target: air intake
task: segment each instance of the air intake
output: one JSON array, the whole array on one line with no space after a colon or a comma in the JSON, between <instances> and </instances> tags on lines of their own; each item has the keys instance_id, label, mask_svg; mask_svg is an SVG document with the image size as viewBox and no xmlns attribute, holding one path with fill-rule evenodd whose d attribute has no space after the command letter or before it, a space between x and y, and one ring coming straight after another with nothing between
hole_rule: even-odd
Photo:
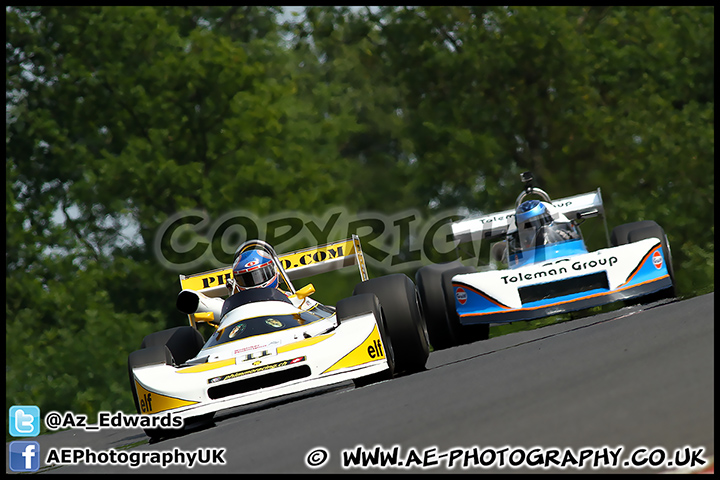
<instances>
[{"instance_id":1,"label":"air intake","mask_svg":"<svg viewBox=\"0 0 720 480\"><path fill-rule=\"evenodd\" d=\"M610 290L607 278L607 274L603 271L594 274L566 279L558 281L518 288L518 291L523 304L590 291L598 289Z\"/></svg>"},{"instance_id":2,"label":"air intake","mask_svg":"<svg viewBox=\"0 0 720 480\"><path fill-rule=\"evenodd\" d=\"M214 386L208 389L208 396L213 400L275 386L288 382L305 378L311 375L311 369L308 365L303 365L280 371L269 373L259 376L222 385Z\"/></svg>"}]
</instances>

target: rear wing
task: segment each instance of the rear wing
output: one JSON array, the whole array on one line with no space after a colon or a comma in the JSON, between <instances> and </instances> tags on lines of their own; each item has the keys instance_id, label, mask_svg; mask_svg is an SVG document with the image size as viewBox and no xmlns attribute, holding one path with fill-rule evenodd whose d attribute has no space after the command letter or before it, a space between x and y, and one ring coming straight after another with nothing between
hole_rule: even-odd
<instances>
[{"instance_id":1,"label":"rear wing","mask_svg":"<svg viewBox=\"0 0 720 480\"><path fill-rule=\"evenodd\" d=\"M489 239L505 235L514 218L515 210L511 209L484 216L467 219L451 224L453 237L461 243L485 239ZM586 193L560 199L551 202L559 211L571 220L600 216L604 218L604 211L600 188L594 192Z\"/></svg>"},{"instance_id":2,"label":"rear wing","mask_svg":"<svg viewBox=\"0 0 720 480\"><path fill-rule=\"evenodd\" d=\"M280 274L294 293L294 288L290 281L311 276L354 265L358 266L362 281L367 281L368 275L358 235L353 235L352 238L286 253L277 257L280 268ZM188 289L199 292L209 297L218 297L227 295L226 281L232 275L232 266L227 266L195 274L179 276L182 290Z\"/></svg>"}]
</instances>

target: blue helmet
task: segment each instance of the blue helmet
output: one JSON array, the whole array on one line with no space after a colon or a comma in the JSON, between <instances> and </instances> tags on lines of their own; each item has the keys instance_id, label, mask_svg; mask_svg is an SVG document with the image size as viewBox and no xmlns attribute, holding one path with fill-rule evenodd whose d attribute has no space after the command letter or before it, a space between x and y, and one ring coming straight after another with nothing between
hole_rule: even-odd
<instances>
[{"instance_id":1,"label":"blue helmet","mask_svg":"<svg viewBox=\"0 0 720 480\"><path fill-rule=\"evenodd\" d=\"M515 210L515 228L510 228L507 234L508 256L508 264L512 268L544 259L554 258L558 256L558 252L569 251L560 249L565 247L554 246L549 249L545 247L572 240L582 239L580 232L576 225L551 205L537 200L531 200L521 203ZM576 246L568 248L580 248Z\"/></svg>"},{"instance_id":2,"label":"blue helmet","mask_svg":"<svg viewBox=\"0 0 720 480\"><path fill-rule=\"evenodd\" d=\"M234 284L232 288L232 293L252 288L278 288L279 278L278 272L269 253L258 249L252 249L241 253L233 264L232 273Z\"/></svg>"},{"instance_id":3,"label":"blue helmet","mask_svg":"<svg viewBox=\"0 0 720 480\"><path fill-rule=\"evenodd\" d=\"M553 218L544 203L538 200L532 200L524 202L517 207L515 216L519 246L522 250L542 245L546 240L543 234L546 226L552 225Z\"/></svg>"},{"instance_id":4,"label":"blue helmet","mask_svg":"<svg viewBox=\"0 0 720 480\"><path fill-rule=\"evenodd\" d=\"M543 226L544 225L552 222L552 218L544 204L538 200L532 200L524 202L517 207L515 216L518 229Z\"/></svg>"}]
</instances>

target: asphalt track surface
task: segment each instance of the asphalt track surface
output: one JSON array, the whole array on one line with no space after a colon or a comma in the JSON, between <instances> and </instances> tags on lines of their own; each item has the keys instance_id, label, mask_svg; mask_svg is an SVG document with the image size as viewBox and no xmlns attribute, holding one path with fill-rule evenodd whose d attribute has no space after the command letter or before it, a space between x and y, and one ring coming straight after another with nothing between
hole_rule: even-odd
<instances>
[{"instance_id":1,"label":"asphalt track surface","mask_svg":"<svg viewBox=\"0 0 720 480\"><path fill-rule=\"evenodd\" d=\"M65 465L52 467L41 463L41 473L399 473L404 472L457 473L591 473L596 472L639 473L673 471L676 465L668 466L675 452L701 451L699 458L714 466L714 293L702 296L670 303L631 307L432 353L423 372L356 389L346 384L340 388L216 414L213 425L151 444L140 429L86 431L72 430L36 437L43 460L50 449L85 446L97 452L133 445L126 452L214 449L225 463L220 465L170 466ZM344 468L342 459L359 447L370 453L376 447L387 452L395 450L404 465ZM592 468L593 456L562 469L550 461L548 470L517 461L530 458L531 449L544 454L558 449L561 460L569 451L577 461L584 448L601 457L600 468ZM624 464L634 451L645 463L643 469ZM609 449L618 453L618 467L602 463ZM312 469L306 463L324 459L322 466ZM649 465L667 453L658 466Z\"/></svg>"}]
</instances>

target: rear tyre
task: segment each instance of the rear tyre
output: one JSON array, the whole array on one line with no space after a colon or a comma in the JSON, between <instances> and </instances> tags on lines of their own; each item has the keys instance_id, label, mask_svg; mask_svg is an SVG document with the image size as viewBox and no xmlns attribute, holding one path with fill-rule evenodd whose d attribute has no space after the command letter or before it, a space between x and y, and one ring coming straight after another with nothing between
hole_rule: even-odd
<instances>
[{"instance_id":1,"label":"rear tyre","mask_svg":"<svg viewBox=\"0 0 720 480\"><path fill-rule=\"evenodd\" d=\"M190 326L181 326L146 335L141 344L141 349L162 345L166 346L172 355L175 364L179 365L196 356L204 344L204 340L201 334L194 328Z\"/></svg>"},{"instance_id":2,"label":"rear tyre","mask_svg":"<svg viewBox=\"0 0 720 480\"><path fill-rule=\"evenodd\" d=\"M649 226L659 226L657 223L651 220L646 220L642 221L632 222L617 226L612 230L610 239L612 247L631 243L629 240L629 235L631 231L640 229Z\"/></svg>"},{"instance_id":3,"label":"rear tyre","mask_svg":"<svg viewBox=\"0 0 720 480\"><path fill-rule=\"evenodd\" d=\"M395 368L396 372L410 373L423 370L429 355L429 347L426 326L416 287L410 278L403 274L395 274L368 280L355 286L353 296L370 293L374 294L378 298L386 323L386 331L389 337L395 357Z\"/></svg>"}]
</instances>

